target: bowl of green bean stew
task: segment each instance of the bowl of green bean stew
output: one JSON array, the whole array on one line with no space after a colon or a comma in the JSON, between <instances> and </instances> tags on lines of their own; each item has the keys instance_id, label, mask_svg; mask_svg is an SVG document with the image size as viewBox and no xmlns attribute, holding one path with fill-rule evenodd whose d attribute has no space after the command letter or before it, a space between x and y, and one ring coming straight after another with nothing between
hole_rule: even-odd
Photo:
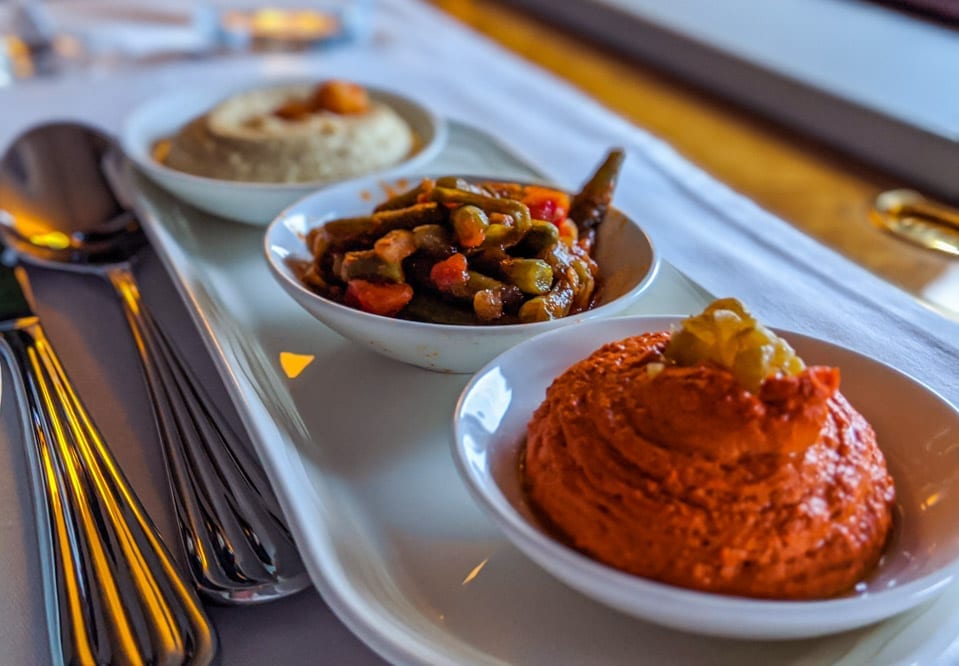
<instances>
[{"instance_id":1,"label":"bowl of green bean stew","mask_svg":"<svg viewBox=\"0 0 959 666\"><path fill-rule=\"evenodd\" d=\"M470 373L518 342L557 327L620 313L641 298L657 271L658 260L648 237L634 221L611 205L624 154L613 149L576 194L546 184L505 181L490 177L445 175L389 184L373 178L324 189L298 202L280 214L266 230L265 249L271 272L288 294L317 319L345 337L393 359L437 371ZM383 192L377 203L373 192Z\"/></svg>"}]
</instances>

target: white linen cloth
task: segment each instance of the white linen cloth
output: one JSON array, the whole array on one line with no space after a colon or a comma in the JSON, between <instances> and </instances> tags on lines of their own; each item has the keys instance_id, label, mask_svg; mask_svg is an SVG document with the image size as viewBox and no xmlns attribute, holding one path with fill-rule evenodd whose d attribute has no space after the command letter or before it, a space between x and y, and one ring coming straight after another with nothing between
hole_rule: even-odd
<instances>
[{"instance_id":1,"label":"white linen cloth","mask_svg":"<svg viewBox=\"0 0 959 666\"><path fill-rule=\"evenodd\" d=\"M135 59L174 53L184 55L201 53L212 47L216 18L215 7L208 2L196 3L185 0L168 0L162 6L126 0L68 0L63 2L27 2L34 26L49 40L57 36L66 36L73 40L71 57L102 60L106 58ZM9 29L16 19L16 2L10 6L0 7L0 26Z\"/></svg>"},{"instance_id":2,"label":"white linen cloth","mask_svg":"<svg viewBox=\"0 0 959 666\"><path fill-rule=\"evenodd\" d=\"M479 126L505 142L560 183L574 188L611 145L623 146L628 154L615 202L646 228L661 255L717 296L738 296L768 324L809 333L862 351L916 376L954 403L959 402L959 325L919 305L915 300L764 211L693 166L658 139L622 119L562 81L513 56L416 0L379 0L369 41L303 56L243 57L115 72L112 76L76 74L60 80L33 81L0 92L0 148L28 126L46 120L69 118L85 120L117 133L125 114L140 101L167 91L229 80L239 83L253 72L349 78L407 93L445 115ZM267 654L283 655L280 663L367 663L375 661L311 595L261 608L213 610L224 639L225 663L260 663ZM33 538L14 507L0 505L0 562L25 572L21 581L0 578L0 597L8 600L0 618L0 663L44 663L47 657L35 568L29 561ZM117 414L93 404L98 389L117 395L106 379L124 376L112 363L98 368L103 359L68 322L77 306L58 297L57 286L37 289L54 343L62 350L80 348L73 373L98 422L148 440L153 436L145 399L116 396L129 413ZM149 465L133 454L117 455L160 525L171 536L164 481L155 457ZM154 288L156 302L172 299L169 289ZM959 659L956 645L942 664ZM283 627L301 627L294 641ZM51 275L35 275L62 287ZM179 313L179 304L166 304L170 312ZM34 610L17 614L22 603ZM127 371L136 363L130 350ZM123 334L119 319L112 331ZM13 482L2 477L0 490ZM137 393L134 376L128 392Z\"/></svg>"}]
</instances>

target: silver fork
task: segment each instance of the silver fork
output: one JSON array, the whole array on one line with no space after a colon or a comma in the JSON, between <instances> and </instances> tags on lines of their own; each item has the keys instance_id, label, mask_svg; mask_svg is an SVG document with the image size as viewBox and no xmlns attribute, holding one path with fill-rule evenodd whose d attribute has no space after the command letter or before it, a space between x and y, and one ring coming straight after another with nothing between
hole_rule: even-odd
<instances>
[{"instance_id":1,"label":"silver fork","mask_svg":"<svg viewBox=\"0 0 959 666\"><path fill-rule=\"evenodd\" d=\"M11 369L16 395L21 396L19 406L33 485L52 654L56 663L81 664L105 663L208 664L216 657L218 639L190 585L181 577L152 524L76 394L42 328L28 297L24 274L0 264L0 355Z\"/></svg>"},{"instance_id":2,"label":"silver fork","mask_svg":"<svg viewBox=\"0 0 959 666\"><path fill-rule=\"evenodd\" d=\"M231 428L144 304L130 264L148 241L133 215L115 196L110 168L117 154L110 139L97 130L74 123L40 125L18 138L0 161L0 232L7 243L24 261L51 268L98 275L108 280L116 292L136 343L159 430L183 546L196 587L206 596L225 603L255 603L282 597L305 588L310 581L267 479L246 445Z\"/></svg>"}]
</instances>

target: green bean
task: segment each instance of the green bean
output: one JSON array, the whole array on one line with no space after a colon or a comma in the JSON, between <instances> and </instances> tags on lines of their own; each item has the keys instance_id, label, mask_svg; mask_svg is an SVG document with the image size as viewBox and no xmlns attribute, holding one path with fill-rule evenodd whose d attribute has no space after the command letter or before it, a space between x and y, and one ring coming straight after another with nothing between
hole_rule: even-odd
<instances>
[{"instance_id":1,"label":"green bean","mask_svg":"<svg viewBox=\"0 0 959 666\"><path fill-rule=\"evenodd\" d=\"M301 278L303 282L315 290L322 293L329 289L329 284L323 277L314 262L306 269Z\"/></svg>"},{"instance_id":2,"label":"green bean","mask_svg":"<svg viewBox=\"0 0 959 666\"><path fill-rule=\"evenodd\" d=\"M377 223L373 216L344 218L331 221L324 225L321 229L329 248L342 249L363 242L370 242L376 238Z\"/></svg>"},{"instance_id":3,"label":"green bean","mask_svg":"<svg viewBox=\"0 0 959 666\"><path fill-rule=\"evenodd\" d=\"M468 270L468 276L467 289L469 290L471 298L477 291L484 290L497 290L501 289L505 286L503 282L473 270Z\"/></svg>"},{"instance_id":4,"label":"green bean","mask_svg":"<svg viewBox=\"0 0 959 666\"><path fill-rule=\"evenodd\" d=\"M321 227L315 227L308 232L305 240L305 244L312 256L317 257L323 255L326 251L329 244L328 240Z\"/></svg>"},{"instance_id":5,"label":"green bean","mask_svg":"<svg viewBox=\"0 0 959 666\"><path fill-rule=\"evenodd\" d=\"M487 248L503 248L512 246L519 242L521 237L516 230L514 226L509 226L499 223L490 224L486 231L482 247Z\"/></svg>"},{"instance_id":6,"label":"green bean","mask_svg":"<svg viewBox=\"0 0 959 666\"><path fill-rule=\"evenodd\" d=\"M500 198L505 198L517 200L522 200L524 189L522 185L514 182L488 181L483 183L483 187L488 194Z\"/></svg>"},{"instance_id":7,"label":"green bean","mask_svg":"<svg viewBox=\"0 0 959 666\"><path fill-rule=\"evenodd\" d=\"M426 225L421 225L413 228L414 240L418 249L432 255L447 256L455 251L452 235L447 228L442 225L436 224L430 224Z\"/></svg>"},{"instance_id":8,"label":"green bean","mask_svg":"<svg viewBox=\"0 0 959 666\"><path fill-rule=\"evenodd\" d=\"M415 290L413 298L403 311L403 315L411 319L428 322L442 324L466 325L475 324L475 316L473 311L448 303L422 290Z\"/></svg>"},{"instance_id":9,"label":"green bean","mask_svg":"<svg viewBox=\"0 0 959 666\"><path fill-rule=\"evenodd\" d=\"M519 251L525 255L537 255L555 245L559 240L559 229L555 224L546 221L533 219L530 229L522 239L520 244Z\"/></svg>"},{"instance_id":10,"label":"green bean","mask_svg":"<svg viewBox=\"0 0 959 666\"><path fill-rule=\"evenodd\" d=\"M522 291L515 285L509 284L473 270L468 270L468 280L465 291L466 297L475 299L476 294L482 291L488 291L496 293L502 305L503 310L515 313L522 305L524 298Z\"/></svg>"},{"instance_id":11,"label":"green bean","mask_svg":"<svg viewBox=\"0 0 959 666\"><path fill-rule=\"evenodd\" d=\"M483 247L470 251L468 254L469 263L472 268L480 272L500 277L506 277L502 269L503 262L511 260L510 255L500 246L494 245L487 247Z\"/></svg>"},{"instance_id":12,"label":"green bean","mask_svg":"<svg viewBox=\"0 0 959 666\"><path fill-rule=\"evenodd\" d=\"M339 277L344 283L352 279L361 279L375 281L385 281L399 283L404 281L404 274L400 262L392 262L383 260L374 250L346 252L339 271Z\"/></svg>"},{"instance_id":13,"label":"green bean","mask_svg":"<svg viewBox=\"0 0 959 666\"><path fill-rule=\"evenodd\" d=\"M591 231L602 222L610 205L620 169L624 160L624 152L620 149L615 149L609 153L605 160L583 187L580 192L573 197L568 215L575 223L581 235Z\"/></svg>"},{"instance_id":14,"label":"green bean","mask_svg":"<svg viewBox=\"0 0 959 666\"><path fill-rule=\"evenodd\" d=\"M464 284L456 286L448 292L450 295L462 300L472 300L477 292L487 290L503 291L510 286L501 281L474 270L467 270L467 280Z\"/></svg>"},{"instance_id":15,"label":"green bean","mask_svg":"<svg viewBox=\"0 0 959 666\"><path fill-rule=\"evenodd\" d=\"M346 218L330 221L322 227L332 249L343 249L350 246L363 243L370 244L383 234L394 229L411 229L424 224L438 224L445 221L448 213L436 203L423 203L401 209L380 211L368 217Z\"/></svg>"},{"instance_id":16,"label":"green bean","mask_svg":"<svg viewBox=\"0 0 959 666\"><path fill-rule=\"evenodd\" d=\"M520 322L527 323L550 320L563 317L569 313L574 296L572 287L566 276L561 276L547 294L532 298L524 303L519 311Z\"/></svg>"},{"instance_id":17,"label":"green bean","mask_svg":"<svg viewBox=\"0 0 959 666\"><path fill-rule=\"evenodd\" d=\"M570 264L571 268L575 273L578 283L574 288L574 296L570 311L577 312L589 309L595 287L595 279L592 272L585 259L578 257L574 257Z\"/></svg>"},{"instance_id":18,"label":"green bean","mask_svg":"<svg viewBox=\"0 0 959 666\"><path fill-rule=\"evenodd\" d=\"M533 259L513 258L504 265L503 269L510 281L525 293L537 295L544 294L550 290L553 280L553 271L549 264L542 259Z\"/></svg>"},{"instance_id":19,"label":"green bean","mask_svg":"<svg viewBox=\"0 0 959 666\"><path fill-rule=\"evenodd\" d=\"M374 251L383 261L397 264L417 250L414 233L405 229L395 229L388 232L378 239L374 244Z\"/></svg>"},{"instance_id":20,"label":"green bean","mask_svg":"<svg viewBox=\"0 0 959 666\"><path fill-rule=\"evenodd\" d=\"M486 231L490 225L486 214L482 209L472 205L465 205L453 210L450 219L458 241L461 246L467 248L477 247L484 242Z\"/></svg>"},{"instance_id":21,"label":"green bean","mask_svg":"<svg viewBox=\"0 0 959 666\"><path fill-rule=\"evenodd\" d=\"M503 199L471 192L440 187L436 187L430 192L429 197L432 201L449 204L455 204L472 205L482 209L488 213L501 213L509 215L514 219L517 227L524 235L529 228L531 221L528 207L521 202L509 199Z\"/></svg>"},{"instance_id":22,"label":"green bean","mask_svg":"<svg viewBox=\"0 0 959 666\"><path fill-rule=\"evenodd\" d=\"M454 176L447 176L436 179L435 187L459 190L485 196L490 194L481 186L470 182L462 178Z\"/></svg>"},{"instance_id":23,"label":"green bean","mask_svg":"<svg viewBox=\"0 0 959 666\"><path fill-rule=\"evenodd\" d=\"M394 195L374 208L374 213L390 210L395 210L409 207L418 203L418 199L420 195L426 192L434 186L433 181L429 179L424 179L418 186L407 191Z\"/></svg>"},{"instance_id":24,"label":"green bean","mask_svg":"<svg viewBox=\"0 0 959 666\"><path fill-rule=\"evenodd\" d=\"M474 293L473 302L473 308L476 315L480 321L488 323L501 318L503 314L503 302L499 290L495 289L484 289Z\"/></svg>"},{"instance_id":25,"label":"green bean","mask_svg":"<svg viewBox=\"0 0 959 666\"><path fill-rule=\"evenodd\" d=\"M394 229L412 229L423 224L441 224L446 221L448 213L443 207L436 204L427 202L427 203L418 204L402 209L385 211L374 213L373 217L379 227L378 235Z\"/></svg>"}]
</instances>

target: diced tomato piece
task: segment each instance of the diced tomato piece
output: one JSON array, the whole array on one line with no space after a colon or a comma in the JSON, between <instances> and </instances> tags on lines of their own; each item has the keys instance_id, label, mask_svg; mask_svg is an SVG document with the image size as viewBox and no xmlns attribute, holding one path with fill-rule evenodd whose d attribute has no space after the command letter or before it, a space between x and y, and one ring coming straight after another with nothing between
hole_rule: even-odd
<instances>
[{"instance_id":1,"label":"diced tomato piece","mask_svg":"<svg viewBox=\"0 0 959 666\"><path fill-rule=\"evenodd\" d=\"M532 218L548 221L558 225L566 219L570 204L570 199L567 193L552 189L539 186L526 186L522 202L528 206Z\"/></svg>"},{"instance_id":2,"label":"diced tomato piece","mask_svg":"<svg viewBox=\"0 0 959 666\"><path fill-rule=\"evenodd\" d=\"M352 279L348 283L345 299L347 304L370 313L386 316L394 316L399 312L409 303L413 296L413 288L407 283L375 283L360 279Z\"/></svg>"},{"instance_id":3,"label":"diced tomato piece","mask_svg":"<svg viewBox=\"0 0 959 666\"><path fill-rule=\"evenodd\" d=\"M467 271L468 266L466 257L461 253L457 253L433 265L430 272L430 279L439 290L448 292L453 290L457 287L465 285L469 278Z\"/></svg>"},{"instance_id":4,"label":"diced tomato piece","mask_svg":"<svg viewBox=\"0 0 959 666\"><path fill-rule=\"evenodd\" d=\"M567 218L558 223L560 238L569 246L571 246L577 242L579 237L578 230L574 222Z\"/></svg>"}]
</instances>

